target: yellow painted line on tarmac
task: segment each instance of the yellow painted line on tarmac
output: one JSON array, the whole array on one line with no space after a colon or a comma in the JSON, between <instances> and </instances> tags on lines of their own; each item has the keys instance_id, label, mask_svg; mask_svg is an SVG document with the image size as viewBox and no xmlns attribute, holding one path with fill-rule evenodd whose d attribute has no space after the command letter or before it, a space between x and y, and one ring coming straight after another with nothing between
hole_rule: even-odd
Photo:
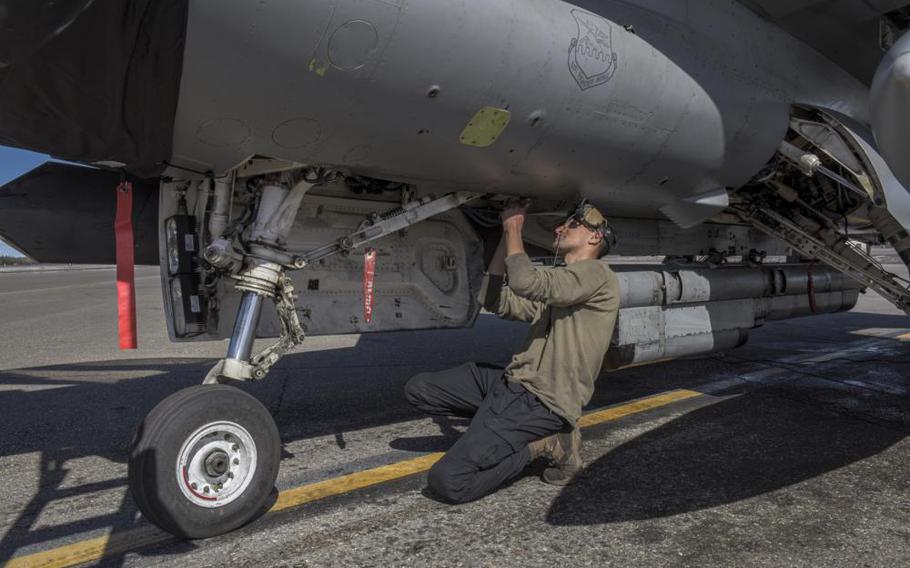
<instances>
[{"instance_id":1,"label":"yellow painted line on tarmac","mask_svg":"<svg viewBox=\"0 0 910 568\"><path fill-rule=\"evenodd\" d=\"M151 527L144 527L78 542L53 549L12 559L3 568L65 568L118 555L147 546L168 541L174 538ZM362 489L427 471L444 454L434 453L427 455L282 491L269 512L277 512L312 502ZM701 396L699 392L688 390L677 390L641 399L584 415L579 421L579 427L589 427L661 407L680 401Z\"/></svg>"},{"instance_id":2,"label":"yellow painted line on tarmac","mask_svg":"<svg viewBox=\"0 0 910 568\"><path fill-rule=\"evenodd\" d=\"M910 333L905 333L897 336L897 339L903 342L910 342Z\"/></svg>"},{"instance_id":3,"label":"yellow painted line on tarmac","mask_svg":"<svg viewBox=\"0 0 910 568\"><path fill-rule=\"evenodd\" d=\"M275 512L329 497L344 494L359 489L379 484L426 471L437 461L442 457L443 453L439 452L400 462L338 477L284 491L280 493L270 512Z\"/></svg>"},{"instance_id":4,"label":"yellow painted line on tarmac","mask_svg":"<svg viewBox=\"0 0 910 568\"><path fill-rule=\"evenodd\" d=\"M702 395L702 393L689 390L682 389L657 395L587 414L581 417L578 422L580 428L588 427L610 421L617 420L624 417L660 407L670 404Z\"/></svg>"},{"instance_id":5,"label":"yellow painted line on tarmac","mask_svg":"<svg viewBox=\"0 0 910 568\"><path fill-rule=\"evenodd\" d=\"M86 540L46 551L40 552L10 560L5 564L3 568L65 568L116 556L143 547L168 541L173 538L152 527L144 527Z\"/></svg>"}]
</instances>

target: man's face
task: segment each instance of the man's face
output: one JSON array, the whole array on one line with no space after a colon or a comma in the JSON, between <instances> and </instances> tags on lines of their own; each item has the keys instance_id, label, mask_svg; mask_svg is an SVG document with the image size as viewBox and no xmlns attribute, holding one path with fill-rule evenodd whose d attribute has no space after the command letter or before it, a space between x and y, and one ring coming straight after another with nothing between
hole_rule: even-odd
<instances>
[{"instance_id":1,"label":"man's face","mask_svg":"<svg viewBox=\"0 0 910 568\"><path fill-rule=\"evenodd\" d=\"M554 232L555 236L553 247L557 255L563 256L571 252L579 250L584 247L595 244L597 238L595 232L585 226L579 221L572 216L563 223L555 228Z\"/></svg>"}]
</instances>

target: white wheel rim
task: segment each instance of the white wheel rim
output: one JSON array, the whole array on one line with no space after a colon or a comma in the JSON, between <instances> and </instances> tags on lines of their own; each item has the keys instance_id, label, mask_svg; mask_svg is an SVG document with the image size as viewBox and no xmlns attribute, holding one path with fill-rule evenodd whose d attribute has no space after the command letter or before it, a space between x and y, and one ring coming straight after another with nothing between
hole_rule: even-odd
<instances>
[{"instance_id":1,"label":"white wheel rim","mask_svg":"<svg viewBox=\"0 0 910 568\"><path fill-rule=\"evenodd\" d=\"M184 496L195 505L206 508L220 508L239 498L250 484L256 471L257 455L255 442L247 430L238 424L226 420L203 425L190 435L184 442L178 454L176 466L176 480Z\"/></svg>"}]
</instances>

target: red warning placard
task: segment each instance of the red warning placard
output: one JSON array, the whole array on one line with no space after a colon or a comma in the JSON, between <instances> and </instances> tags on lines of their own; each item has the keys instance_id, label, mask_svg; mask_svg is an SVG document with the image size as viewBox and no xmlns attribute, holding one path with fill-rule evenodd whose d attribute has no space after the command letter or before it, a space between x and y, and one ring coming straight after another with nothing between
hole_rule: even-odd
<instances>
[{"instance_id":1,"label":"red warning placard","mask_svg":"<svg viewBox=\"0 0 910 568\"><path fill-rule=\"evenodd\" d=\"M372 322L374 299L374 285L376 258L376 253L375 249L367 248L364 254L363 287L363 302L364 320L367 324Z\"/></svg>"}]
</instances>

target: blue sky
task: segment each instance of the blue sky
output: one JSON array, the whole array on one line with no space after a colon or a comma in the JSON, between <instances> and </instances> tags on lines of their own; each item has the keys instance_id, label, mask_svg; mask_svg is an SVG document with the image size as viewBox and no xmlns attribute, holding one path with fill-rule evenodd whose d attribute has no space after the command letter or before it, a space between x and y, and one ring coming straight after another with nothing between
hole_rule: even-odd
<instances>
[{"instance_id":1,"label":"blue sky","mask_svg":"<svg viewBox=\"0 0 910 568\"><path fill-rule=\"evenodd\" d=\"M50 158L46 155L23 150L0 146L0 186L40 165ZM19 256L17 252L7 245L0 238L0 256L5 255L12 255Z\"/></svg>"}]
</instances>

